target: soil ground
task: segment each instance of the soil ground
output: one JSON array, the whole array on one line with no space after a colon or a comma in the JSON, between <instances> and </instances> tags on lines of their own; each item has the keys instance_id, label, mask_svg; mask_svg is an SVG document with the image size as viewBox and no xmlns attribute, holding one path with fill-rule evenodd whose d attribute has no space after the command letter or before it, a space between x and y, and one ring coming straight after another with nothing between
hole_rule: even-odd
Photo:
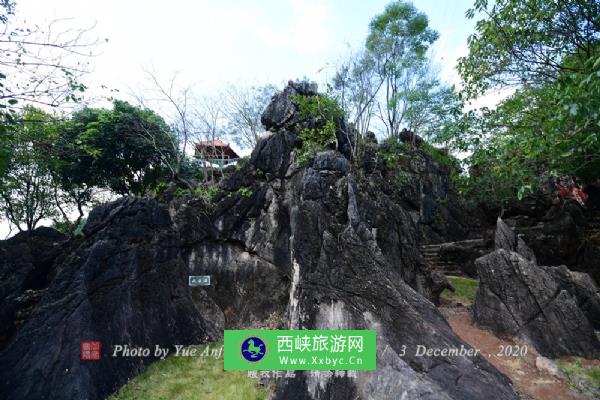
<instances>
[{"instance_id":1,"label":"soil ground","mask_svg":"<svg viewBox=\"0 0 600 400\"><path fill-rule=\"evenodd\" d=\"M595 398L578 392L571 388L566 378L558 378L543 370L536 369L536 359L539 355L531 346L527 346L527 353L523 356L499 356L502 346L513 345L523 346L527 344L514 338L500 338L490 331L477 327L473 322L469 308L457 303L444 304L440 309L447 319L453 330L461 339L480 351L483 356L493 365L512 380L516 391L525 399L530 400L591 400ZM589 362L595 364L600 364L597 360Z\"/></svg>"}]
</instances>

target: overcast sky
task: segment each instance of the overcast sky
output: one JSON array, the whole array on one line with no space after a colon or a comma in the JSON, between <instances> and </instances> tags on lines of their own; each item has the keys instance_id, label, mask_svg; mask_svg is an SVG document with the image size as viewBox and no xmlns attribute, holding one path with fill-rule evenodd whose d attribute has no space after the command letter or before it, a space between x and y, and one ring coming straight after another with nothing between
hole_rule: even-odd
<instances>
[{"instance_id":1,"label":"overcast sky","mask_svg":"<svg viewBox=\"0 0 600 400\"><path fill-rule=\"evenodd\" d=\"M334 72L336 65L353 50L357 50L363 45L371 18L382 12L389 0L232 0L228 1L186 0L112 0L96 1L74 0L17 0L15 21L26 20L25 26L44 25L55 19L72 18L61 26L87 27L95 25L91 37L109 40L98 48L99 54L91 60L93 72L84 79L90 88L88 95L102 95L101 85L120 91L122 97L129 93L138 93L149 84L144 78L143 69L153 70L162 80L169 80L176 72L181 86L195 85L196 93L210 95L229 83L247 85L271 83L280 86L289 79L306 78L324 83ZM414 5L429 16L430 26L441 34L433 49L434 57L441 69L441 78L449 84L459 83L455 68L457 58L466 54L466 39L473 31L474 21L465 19L465 13L474 0L416 0ZM0 224L0 238L6 235L6 224Z\"/></svg>"},{"instance_id":2,"label":"overcast sky","mask_svg":"<svg viewBox=\"0 0 600 400\"><path fill-rule=\"evenodd\" d=\"M94 73L86 79L92 87L104 85L126 92L140 88L143 83L142 68L152 69L165 80L178 71L182 85L195 84L200 91L209 93L218 89L227 83L269 83L280 84L290 79L307 77L322 82L334 72L335 64L349 53L349 48L357 49L364 43L370 19L383 11L389 1L371 0L333 0L327 1L305 0L239 0L221 1L175 0L167 1L145 0L115 0L93 1L71 0L17 0L17 19L26 18L28 24L45 22L59 18L74 18L67 23L83 27L95 24L94 36L110 40L100 48L101 54L92 60ZM473 21L465 19L464 14L473 0L420 0L413 3L430 17L430 25L441 34L435 48L435 56L442 68L442 77L451 84L456 82L454 67L456 58L466 53L466 39L473 29Z\"/></svg>"}]
</instances>

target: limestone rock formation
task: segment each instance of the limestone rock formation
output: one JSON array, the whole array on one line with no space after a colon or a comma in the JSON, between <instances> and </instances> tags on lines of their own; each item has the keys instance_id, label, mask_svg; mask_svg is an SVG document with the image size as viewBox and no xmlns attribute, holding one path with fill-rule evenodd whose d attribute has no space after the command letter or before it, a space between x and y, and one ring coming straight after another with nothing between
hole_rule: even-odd
<instances>
[{"instance_id":1,"label":"limestone rock formation","mask_svg":"<svg viewBox=\"0 0 600 400\"><path fill-rule=\"evenodd\" d=\"M446 243L442 245L439 250L439 260L452 263L456 265L460 268L460 272L465 275L473 278L477 278L477 268L475 264L476 260L490 251L490 247L493 248L493 241L491 240L481 239L483 240L474 240L470 241Z\"/></svg>"},{"instance_id":2,"label":"limestone rock formation","mask_svg":"<svg viewBox=\"0 0 600 400\"><path fill-rule=\"evenodd\" d=\"M150 359L119 359L103 353L103 360L93 363L79 362L79 341L85 339L103 340L104 349L123 343L146 346L197 343L217 339L224 324L226 328L371 329L378 330L377 371L360 373L357 379L341 377L316 378L301 372L294 379L277 381L275 399L485 399L518 399L509 380L480 356L418 357L415 349L419 345L435 349L468 346L457 337L433 303L445 285L444 279L432 274L419 253L419 225L402 205L381 190L381 175L374 173L358 178L342 140L346 135L343 124L338 128L338 148L321 153L307 166L301 167L294 160L299 145L292 122L298 119L292 96L296 94L314 95L309 86L291 83L268 107L262 121L273 132L257 145L248 163L221 182L221 190L210 206L196 199L163 205L154 200L126 198L94 209L84 230L85 238L73 243L69 251L52 267L59 271L26 323L0 354L0 363L14 367L0 372L0 398L102 399L135 373ZM189 275L212 275L211 287L190 289L186 283Z\"/></svg>"},{"instance_id":3,"label":"limestone rock formation","mask_svg":"<svg viewBox=\"0 0 600 400\"><path fill-rule=\"evenodd\" d=\"M67 237L54 229L42 227L30 233L26 232L20 233L5 241L0 241L0 297L2 301L2 307L0 307L0 350L5 347L6 343L13 337L19 327L27 318L40 299L51 280L54 273L52 266L54 261L62 252L66 246Z\"/></svg>"},{"instance_id":4,"label":"limestone rock formation","mask_svg":"<svg viewBox=\"0 0 600 400\"><path fill-rule=\"evenodd\" d=\"M511 205L503 213L505 222L519 232L521 237L535 253L539 265L552 266L565 265L571 270L587 273L595 280L596 284L600 284L600 266L597 261L600 256L600 215L596 204L600 202L600 195L593 185L589 185L587 189L590 193L589 199L584 208L574 200L561 200L552 204L550 194L541 193ZM485 223L481 230L494 227L489 223ZM500 209L492 209L488 214L499 213ZM495 218L489 222L494 223Z\"/></svg>"},{"instance_id":5,"label":"limestone rock formation","mask_svg":"<svg viewBox=\"0 0 600 400\"><path fill-rule=\"evenodd\" d=\"M496 250L501 249L511 252L515 252L519 254L527 260L535 264L537 262L534 253L525 243L522 238L514 233L504 222L501 218L498 218L494 241Z\"/></svg>"},{"instance_id":6,"label":"limestone rock formation","mask_svg":"<svg viewBox=\"0 0 600 400\"><path fill-rule=\"evenodd\" d=\"M600 330L600 289L588 274L569 270L565 265L554 267L548 267L547 270L557 283L561 289L570 293L575 299L578 306L586 316L591 324L596 330Z\"/></svg>"},{"instance_id":7,"label":"limestone rock formation","mask_svg":"<svg viewBox=\"0 0 600 400\"><path fill-rule=\"evenodd\" d=\"M218 283L206 291L224 311L229 326L253 328L268 326L297 329L376 329L378 333L378 370L361 374L357 380L335 377L321 380L300 372L295 379L279 382L275 399L344 399L373 398L444 399L517 398L508 380L482 358L453 357L432 359L415 355L417 344L435 348L456 347L464 344L452 331L442 316L427 298L434 300L441 289L437 277L431 275L418 250L419 236L417 224L405 209L380 190L380 174L357 179L346 157L331 151L319 154L308 167L300 168L294 161L294 146L298 146L293 129L288 126L273 133L257 146L248 165L221 185L228 194L223 193L213 217L211 236L189 246L186 258L193 274L213 274ZM241 187L252 193L250 197L239 196ZM243 179L242 176L265 176L258 179ZM276 96L275 101L285 103L283 98Z\"/></svg>"},{"instance_id":8,"label":"limestone rock formation","mask_svg":"<svg viewBox=\"0 0 600 400\"><path fill-rule=\"evenodd\" d=\"M575 355L590 358L600 357L600 344L588 316L594 316L596 311L594 305L597 300L597 288L590 286L591 280L587 280L562 269L551 272L545 267L540 267L527 258L533 256L531 251L499 218L496 239L497 250L476 260L480 282L480 286L473 307L474 318L476 322L499 333L519 336L532 343L541 354L548 357L556 357L566 355ZM560 276L562 280L557 280L554 276Z\"/></svg>"},{"instance_id":9,"label":"limestone rock formation","mask_svg":"<svg viewBox=\"0 0 600 400\"><path fill-rule=\"evenodd\" d=\"M219 338L222 333L214 323L206 320L192 301L187 283L187 272L180 255L177 232L172 229L170 217L166 209L153 200L127 198L93 209L85 229L85 239L73 245L68 254L56 266L56 275L49 284L38 305L25 323L0 353L0 362L4 366L0 372L0 399L104 399L154 358L138 357L123 358L110 356L114 345L123 345L153 347L157 345L171 348L176 344L191 344ZM84 340L98 340L102 342L102 361L80 361L80 343ZM9 266L15 269L27 266L19 258L7 259Z\"/></svg>"}]
</instances>

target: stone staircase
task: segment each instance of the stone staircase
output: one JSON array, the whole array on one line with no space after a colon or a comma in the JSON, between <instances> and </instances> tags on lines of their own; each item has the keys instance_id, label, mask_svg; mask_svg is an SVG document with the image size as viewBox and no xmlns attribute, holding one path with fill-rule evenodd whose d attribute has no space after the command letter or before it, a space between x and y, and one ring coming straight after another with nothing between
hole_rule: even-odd
<instances>
[{"instance_id":1,"label":"stone staircase","mask_svg":"<svg viewBox=\"0 0 600 400\"><path fill-rule=\"evenodd\" d=\"M459 276L464 275L459 265L453 262L445 261L440 258L440 250L443 246L448 245L477 246L483 246L486 241L482 238L475 238L475 239L426 245L421 246L421 252L425 260L429 265L433 271L437 271L447 275Z\"/></svg>"}]
</instances>

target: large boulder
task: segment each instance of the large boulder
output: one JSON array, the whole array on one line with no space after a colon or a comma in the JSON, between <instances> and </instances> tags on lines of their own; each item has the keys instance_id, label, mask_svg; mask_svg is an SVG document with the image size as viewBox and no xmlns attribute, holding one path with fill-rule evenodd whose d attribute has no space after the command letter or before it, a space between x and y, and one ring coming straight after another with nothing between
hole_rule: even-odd
<instances>
[{"instance_id":1,"label":"large boulder","mask_svg":"<svg viewBox=\"0 0 600 400\"><path fill-rule=\"evenodd\" d=\"M22 232L5 241L0 241L0 296L3 300L0 309L0 351L9 342L18 329L29 316L50 283L54 272L52 267L55 259L60 256L67 245L67 237L61 233L51 228L42 227L30 232Z\"/></svg>"},{"instance_id":2,"label":"large boulder","mask_svg":"<svg viewBox=\"0 0 600 400\"><path fill-rule=\"evenodd\" d=\"M578 307L582 310L592 325L596 330L600 330L600 289L594 281L588 274L569 270L565 265L554 267L548 267L547 270L552 276L558 284L561 289L567 291L576 299Z\"/></svg>"},{"instance_id":3,"label":"large boulder","mask_svg":"<svg viewBox=\"0 0 600 400\"><path fill-rule=\"evenodd\" d=\"M532 343L541 354L548 357L557 357L567 355L574 355L590 358L600 357L600 344L588 316L594 316L596 311L597 291L590 281L570 274L562 269L557 269L552 273L545 267L538 266L531 259L532 253L525 243L515 239L515 235L502 221L498 220L496 250L476 260L480 284L473 306L474 319L478 324L490 328L498 333L518 336Z\"/></svg>"},{"instance_id":4,"label":"large boulder","mask_svg":"<svg viewBox=\"0 0 600 400\"><path fill-rule=\"evenodd\" d=\"M355 399L364 398L451 399L517 398L508 379L498 372L483 357L417 357L417 345L438 348L468 346L454 334L433 303L447 282L431 272L419 251L419 226L408 211L392 197L380 192L379 173L357 178L346 156L334 151L320 152L308 166L300 168L288 154L278 154L264 149L294 149L289 130L284 126L267 137L253 152L245 175L260 167L261 172L251 181L234 174L225 180L209 227L200 224L196 228L201 235L188 230L183 238L187 244L184 256L192 274L210 274L216 283L205 290L224 312L226 326L241 328L315 329L375 329L378 333L378 371L360 373L356 380L335 376L319 379L301 371L294 379L277 382L275 399Z\"/></svg>"},{"instance_id":5,"label":"large boulder","mask_svg":"<svg viewBox=\"0 0 600 400\"><path fill-rule=\"evenodd\" d=\"M187 284L187 271L179 250L177 232L172 229L171 220L166 209L153 200L126 198L94 209L90 215L84 230L86 237L55 266L57 273L29 318L0 354L0 363L5 366L0 372L0 397L8 399L103 399L152 361L154 357L112 357L114 346L127 345L133 348L161 346L173 349L173 345L199 343L220 338L223 329L204 319L192 300ZM94 340L102 342L102 359L98 361L80 361L80 343L85 340Z\"/></svg>"}]
</instances>

